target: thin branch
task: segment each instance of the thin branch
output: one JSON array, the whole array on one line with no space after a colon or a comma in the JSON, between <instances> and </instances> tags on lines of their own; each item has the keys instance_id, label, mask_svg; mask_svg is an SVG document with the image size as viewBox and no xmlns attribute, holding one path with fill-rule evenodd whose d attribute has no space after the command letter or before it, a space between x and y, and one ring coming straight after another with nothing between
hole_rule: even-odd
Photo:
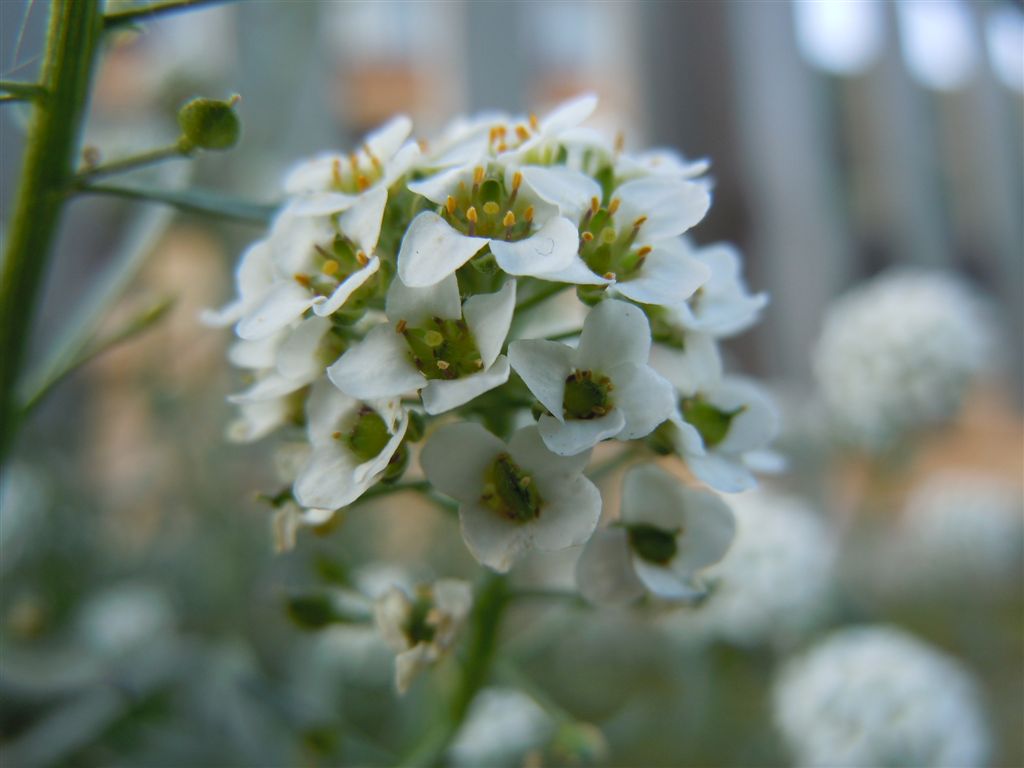
<instances>
[{"instance_id":1,"label":"thin branch","mask_svg":"<svg viewBox=\"0 0 1024 768\"><path fill-rule=\"evenodd\" d=\"M46 88L41 85L34 83L27 83L14 81L0 80L0 91L4 92L3 100L8 101L29 101L47 94Z\"/></svg>"},{"instance_id":2,"label":"thin branch","mask_svg":"<svg viewBox=\"0 0 1024 768\"><path fill-rule=\"evenodd\" d=\"M105 14L103 18L104 30L108 31L129 25L149 21L164 15L191 10L210 5L220 4L232 0L167 0L163 2L155 2L146 6Z\"/></svg>"},{"instance_id":3,"label":"thin branch","mask_svg":"<svg viewBox=\"0 0 1024 768\"><path fill-rule=\"evenodd\" d=\"M277 206L258 204L240 200L207 190L193 189L179 191L107 184L92 184L84 183L74 186L75 191L84 194L92 194L105 195L141 201L165 204L186 212L210 216L264 226L268 224Z\"/></svg>"},{"instance_id":4,"label":"thin branch","mask_svg":"<svg viewBox=\"0 0 1024 768\"><path fill-rule=\"evenodd\" d=\"M93 167L80 170L75 177L76 184L83 184L101 178L133 170L170 159L179 159L188 157L189 153L184 150L180 142L176 142L173 144Z\"/></svg>"}]
</instances>

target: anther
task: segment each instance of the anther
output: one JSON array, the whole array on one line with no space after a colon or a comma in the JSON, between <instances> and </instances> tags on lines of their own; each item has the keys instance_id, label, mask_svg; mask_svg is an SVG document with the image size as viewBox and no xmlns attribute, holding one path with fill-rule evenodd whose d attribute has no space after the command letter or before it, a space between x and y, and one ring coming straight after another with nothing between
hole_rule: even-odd
<instances>
[{"instance_id":1,"label":"anther","mask_svg":"<svg viewBox=\"0 0 1024 768\"><path fill-rule=\"evenodd\" d=\"M478 215L475 206L470 206L466 212L466 217L468 221L474 224L478 222Z\"/></svg>"},{"instance_id":2,"label":"anther","mask_svg":"<svg viewBox=\"0 0 1024 768\"><path fill-rule=\"evenodd\" d=\"M374 167L379 171L380 171L382 167L379 159L373 152L371 148L368 143L363 143L363 150L370 159Z\"/></svg>"},{"instance_id":3,"label":"anther","mask_svg":"<svg viewBox=\"0 0 1024 768\"><path fill-rule=\"evenodd\" d=\"M526 141L530 135L529 131L525 125L519 124L515 128L516 136L522 141Z\"/></svg>"},{"instance_id":4,"label":"anther","mask_svg":"<svg viewBox=\"0 0 1024 768\"><path fill-rule=\"evenodd\" d=\"M362 266L366 266L369 260L367 256L364 251L360 250L355 255L357 262Z\"/></svg>"},{"instance_id":5,"label":"anther","mask_svg":"<svg viewBox=\"0 0 1024 768\"><path fill-rule=\"evenodd\" d=\"M473 180L474 186L478 186L483 182L485 173L483 166L476 166L474 170Z\"/></svg>"},{"instance_id":6,"label":"anther","mask_svg":"<svg viewBox=\"0 0 1024 768\"><path fill-rule=\"evenodd\" d=\"M608 280L613 281L616 279L616 273L614 272L609 271L605 273L604 273L603 277Z\"/></svg>"},{"instance_id":7,"label":"anther","mask_svg":"<svg viewBox=\"0 0 1024 768\"><path fill-rule=\"evenodd\" d=\"M449 195L446 200L445 206L447 211L449 215L453 215L457 209L457 205L454 196Z\"/></svg>"},{"instance_id":8,"label":"anther","mask_svg":"<svg viewBox=\"0 0 1024 768\"><path fill-rule=\"evenodd\" d=\"M513 227L516 222L516 218L514 213L510 210L506 212L506 213L502 221L503 225L508 228Z\"/></svg>"},{"instance_id":9,"label":"anther","mask_svg":"<svg viewBox=\"0 0 1024 768\"><path fill-rule=\"evenodd\" d=\"M513 192L517 191L522 183L523 177L522 172L516 171L513 176L512 181L512 188Z\"/></svg>"},{"instance_id":10,"label":"anther","mask_svg":"<svg viewBox=\"0 0 1024 768\"><path fill-rule=\"evenodd\" d=\"M357 177L357 186L360 191L365 191L370 185L370 183L366 176L359 174Z\"/></svg>"},{"instance_id":11,"label":"anther","mask_svg":"<svg viewBox=\"0 0 1024 768\"><path fill-rule=\"evenodd\" d=\"M534 215L534 210L533 206L528 206L523 215L525 221L529 223L532 222Z\"/></svg>"},{"instance_id":12,"label":"anther","mask_svg":"<svg viewBox=\"0 0 1024 768\"><path fill-rule=\"evenodd\" d=\"M332 162L332 178L333 184L337 187L342 187L341 166L341 158L335 157Z\"/></svg>"},{"instance_id":13,"label":"anther","mask_svg":"<svg viewBox=\"0 0 1024 768\"><path fill-rule=\"evenodd\" d=\"M621 203L620 198L613 198L610 203L608 207L608 211L609 215L614 215L617 211Z\"/></svg>"},{"instance_id":14,"label":"anther","mask_svg":"<svg viewBox=\"0 0 1024 768\"><path fill-rule=\"evenodd\" d=\"M338 440L342 438L343 437L343 433L339 431L336 431L332 433L332 438Z\"/></svg>"},{"instance_id":15,"label":"anther","mask_svg":"<svg viewBox=\"0 0 1024 768\"><path fill-rule=\"evenodd\" d=\"M636 219L633 224L633 229L637 230L646 222L648 217L645 215Z\"/></svg>"},{"instance_id":16,"label":"anther","mask_svg":"<svg viewBox=\"0 0 1024 768\"><path fill-rule=\"evenodd\" d=\"M309 288L311 285L311 278L305 274L296 273L293 277L295 281L304 287Z\"/></svg>"},{"instance_id":17,"label":"anther","mask_svg":"<svg viewBox=\"0 0 1024 768\"><path fill-rule=\"evenodd\" d=\"M331 276L337 274L340 269L340 264L335 259L329 259L324 264L322 268L323 275Z\"/></svg>"},{"instance_id":18,"label":"anther","mask_svg":"<svg viewBox=\"0 0 1024 768\"><path fill-rule=\"evenodd\" d=\"M402 319L396 323L396 332L403 335L407 328L407 324L406 320Z\"/></svg>"},{"instance_id":19,"label":"anther","mask_svg":"<svg viewBox=\"0 0 1024 768\"><path fill-rule=\"evenodd\" d=\"M536 114L532 113L529 116L529 124L532 130L536 131L539 130L539 122Z\"/></svg>"},{"instance_id":20,"label":"anther","mask_svg":"<svg viewBox=\"0 0 1024 768\"><path fill-rule=\"evenodd\" d=\"M653 250L651 246L647 245L640 248L637 252L638 258L644 258Z\"/></svg>"},{"instance_id":21,"label":"anther","mask_svg":"<svg viewBox=\"0 0 1024 768\"><path fill-rule=\"evenodd\" d=\"M594 240L594 235L591 231L586 231L581 234L582 240L588 243Z\"/></svg>"}]
</instances>

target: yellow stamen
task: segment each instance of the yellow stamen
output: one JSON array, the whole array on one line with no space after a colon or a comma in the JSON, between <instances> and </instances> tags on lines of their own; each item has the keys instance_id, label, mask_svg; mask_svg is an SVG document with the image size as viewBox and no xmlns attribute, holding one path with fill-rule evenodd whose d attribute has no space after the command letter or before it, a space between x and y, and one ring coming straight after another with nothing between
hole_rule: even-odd
<instances>
[{"instance_id":1,"label":"yellow stamen","mask_svg":"<svg viewBox=\"0 0 1024 768\"><path fill-rule=\"evenodd\" d=\"M510 209L505 215L502 222L505 227L510 227L514 226L516 222L516 218L514 213Z\"/></svg>"},{"instance_id":2,"label":"yellow stamen","mask_svg":"<svg viewBox=\"0 0 1024 768\"><path fill-rule=\"evenodd\" d=\"M449 363L443 360L437 360L436 363L437 368L442 371L446 370L450 367Z\"/></svg>"},{"instance_id":3,"label":"yellow stamen","mask_svg":"<svg viewBox=\"0 0 1024 768\"><path fill-rule=\"evenodd\" d=\"M588 231L584 231L581 236L584 241L588 243L593 241L594 237L593 233Z\"/></svg>"},{"instance_id":4,"label":"yellow stamen","mask_svg":"<svg viewBox=\"0 0 1024 768\"><path fill-rule=\"evenodd\" d=\"M400 334L404 333L407 327L407 322L403 319L396 322L396 332Z\"/></svg>"},{"instance_id":5,"label":"yellow stamen","mask_svg":"<svg viewBox=\"0 0 1024 768\"><path fill-rule=\"evenodd\" d=\"M446 200L445 206L448 213L450 215L454 214L457 209L457 205L454 197L449 195Z\"/></svg>"},{"instance_id":6,"label":"yellow stamen","mask_svg":"<svg viewBox=\"0 0 1024 768\"><path fill-rule=\"evenodd\" d=\"M620 153L623 151L625 144L625 139L624 132L620 131L616 135L614 145L614 150L616 153Z\"/></svg>"},{"instance_id":7,"label":"yellow stamen","mask_svg":"<svg viewBox=\"0 0 1024 768\"><path fill-rule=\"evenodd\" d=\"M360 191L365 191L370 185L370 183L366 176L359 174L357 177L357 186Z\"/></svg>"},{"instance_id":8,"label":"yellow stamen","mask_svg":"<svg viewBox=\"0 0 1024 768\"><path fill-rule=\"evenodd\" d=\"M466 212L466 216L467 220L475 224L478 220L478 215L475 206L470 206Z\"/></svg>"},{"instance_id":9,"label":"yellow stamen","mask_svg":"<svg viewBox=\"0 0 1024 768\"><path fill-rule=\"evenodd\" d=\"M637 256L641 259L645 257L653 250L651 246L644 246L637 251Z\"/></svg>"},{"instance_id":10,"label":"yellow stamen","mask_svg":"<svg viewBox=\"0 0 1024 768\"><path fill-rule=\"evenodd\" d=\"M594 196L591 200L591 204L590 209L592 214L596 214L600 208L600 201L598 197Z\"/></svg>"},{"instance_id":11,"label":"yellow stamen","mask_svg":"<svg viewBox=\"0 0 1024 768\"><path fill-rule=\"evenodd\" d=\"M633 224L633 229L638 229L647 221L648 217L646 216L641 216L635 220Z\"/></svg>"},{"instance_id":12,"label":"yellow stamen","mask_svg":"<svg viewBox=\"0 0 1024 768\"><path fill-rule=\"evenodd\" d=\"M341 162L340 158L335 157L332 162L332 181L335 186L338 187L342 186L341 167Z\"/></svg>"},{"instance_id":13,"label":"yellow stamen","mask_svg":"<svg viewBox=\"0 0 1024 768\"><path fill-rule=\"evenodd\" d=\"M621 202L619 198L613 198L610 203L608 207L608 212L610 215L614 215L620 207Z\"/></svg>"},{"instance_id":14,"label":"yellow stamen","mask_svg":"<svg viewBox=\"0 0 1024 768\"><path fill-rule=\"evenodd\" d=\"M512 183L512 188L513 192L517 191L522 183L523 177L521 171L516 171L513 176Z\"/></svg>"},{"instance_id":15,"label":"yellow stamen","mask_svg":"<svg viewBox=\"0 0 1024 768\"><path fill-rule=\"evenodd\" d=\"M529 131L524 125L520 124L516 126L515 131L518 138L522 141L524 141L528 139L530 135Z\"/></svg>"},{"instance_id":16,"label":"yellow stamen","mask_svg":"<svg viewBox=\"0 0 1024 768\"><path fill-rule=\"evenodd\" d=\"M616 278L616 273L609 271L610 272L606 272L603 276L605 279L614 281Z\"/></svg>"},{"instance_id":17,"label":"yellow stamen","mask_svg":"<svg viewBox=\"0 0 1024 768\"><path fill-rule=\"evenodd\" d=\"M330 276L337 274L340 269L340 263L332 258L324 263L322 270L323 274Z\"/></svg>"},{"instance_id":18,"label":"yellow stamen","mask_svg":"<svg viewBox=\"0 0 1024 768\"><path fill-rule=\"evenodd\" d=\"M336 431L332 433L332 438L337 440L342 438L343 434L343 433L339 431Z\"/></svg>"},{"instance_id":19,"label":"yellow stamen","mask_svg":"<svg viewBox=\"0 0 1024 768\"><path fill-rule=\"evenodd\" d=\"M365 266L369 260L367 256L364 251L360 250L355 255L357 261L361 266Z\"/></svg>"},{"instance_id":20,"label":"yellow stamen","mask_svg":"<svg viewBox=\"0 0 1024 768\"><path fill-rule=\"evenodd\" d=\"M539 128L539 122L537 116L532 113L529 116L529 123L532 130L537 131Z\"/></svg>"},{"instance_id":21,"label":"yellow stamen","mask_svg":"<svg viewBox=\"0 0 1024 768\"><path fill-rule=\"evenodd\" d=\"M379 159L373 152L368 143L364 143L363 148L364 151L371 161L376 170L380 171L382 167L381 163Z\"/></svg>"},{"instance_id":22,"label":"yellow stamen","mask_svg":"<svg viewBox=\"0 0 1024 768\"><path fill-rule=\"evenodd\" d=\"M523 215L525 221L529 223L532 222L534 215L534 210L533 206L528 206Z\"/></svg>"},{"instance_id":23,"label":"yellow stamen","mask_svg":"<svg viewBox=\"0 0 1024 768\"><path fill-rule=\"evenodd\" d=\"M474 170L473 181L474 185L478 185L482 183L484 179L485 172L483 166L477 166Z\"/></svg>"},{"instance_id":24,"label":"yellow stamen","mask_svg":"<svg viewBox=\"0 0 1024 768\"><path fill-rule=\"evenodd\" d=\"M304 287L309 288L311 285L311 278L303 274L297 273L292 277L295 281Z\"/></svg>"}]
</instances>

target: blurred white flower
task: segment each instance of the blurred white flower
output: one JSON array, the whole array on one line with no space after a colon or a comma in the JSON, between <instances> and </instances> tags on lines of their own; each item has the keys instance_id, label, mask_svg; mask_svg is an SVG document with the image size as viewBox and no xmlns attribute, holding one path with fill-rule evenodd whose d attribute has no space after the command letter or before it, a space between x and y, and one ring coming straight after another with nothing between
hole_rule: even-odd
<instances>
[{"instance_id":1,"label":"blurred white flower","mask_svg":"<svg viewBox=\"0 0 1024 768\"><path fill-rule=\"evenodd\" d=\"M788 662L777 679L774 692L775 719L799 766L819 767L904 766L908 768L969 768L985 765L990 750L989 739L974 682L959 662L895 627L880 625L842 629L831 635L810 650Z\"/></svg>"},{"instance_id":2,"label":"blurred white flower","mask_svg":"<svg viewBox=\"0 0 1024 768\"><path fill-rule=\"evenodd\" d=\"M547 448L561 455L572 455L589 449L605 438L633 439L646 436L669 416L674 405L671 386L648 365L651 342L648 320L638 307L616 300L605 300L592 309L584 324L578 347L541 339L513 341L509 346L509 358L513 367L533 394L550 413L540 416L538 426Z\"/></svg>"},{"instance_id":3,"label":"blurred white flower","mask_svg":"<svg viewBox=\"0 0 1024 768\"><path fill-rule=\"evenodd\" d=\"M80 610L77 624L82 641L91 650L99 655L113 659L133 651L148 649L169 637L175 630L176 618L174 609L168 596L162 589L154 585L140 582L125 582L108 588L89 597Z\"/></svg>"},{"instance_id":4,"label":"blurred white flower","mask_svg":"<svg viewBox=\"0 0 1024 768\"><path fill-rule=\"evenodd\" d=\"M725 558L705 572L705 579L714 585L712 595L692 616L692 620L704 631L742 645L765 643L787 644L815 625L825 612L833 583L837 549L832 535L822 518L801 499L765 491L755 491L729 497L729 502L736 519L736 538Z\"/></svg>"},{"instance_id":5,"label":"blurred white flower","mask_svg":"<svg viewBox=\"0 0 1024 768\"><path fill-rule=\"evenodd\" d=\"M525 755L532 750L541 748L554 732L554 724L549 716L527 695L516 690L503 688L488 688L481 691L474 700L467 717L452 743L448 755L454 765L472 768L522 765Z\"/></svg>"},{"instance_id":6,"label":"blurred white flower","mask_svg":"<svg viewBox=\"0 0 1024 768\"><path fill-rule=\"evenodd\" d=\"M1020 489L997 478L957 471L947 471L929 477L910 494L891 544L893 549L891 558L899 586L909 586L919 589L941 591L1019 585L1019 569L1024 553L1024 500Z\"/></svg>"},{"instance_id":7,"label":"blurred white flower","mask_svg":"<svg viewBox=\"0 0 1024 768\"><path fill-rule=\"evenodd\" d=\"M705 593L700 573L724 556L734 537L735 523L728 506L716 495L684 486L681 482L652 463L631 469L624 478L621 517L618 523L596 532L585 548L577 564L577 583L582 595L592 603L625 604L640 597L648 590L658 596L669 599L692 599Z\"/></svg>"},{"instance_id":8,"label":"blurred white flower","mask_svg":"<svg viewBox=\"0 0 1024 768\"><path fill-rule=\"evenodd\" d=\"M501 572L507 571L516 560L530 549L559 550L583 543L594 531L601 512L601 496L596 486L581 474L589 457L589 451L567 457L554 454L545 447L536 427L525 427L516 432L507 445L478 424L463 422L442 427L430 438L421 455L421 464L427 477L436 488L460 502L459 514L463 538L476 559L486 566Z\"/></svg>"},{"instance_id":9,"label":"blurred white flower","mask_svg":"<svg viewBox=\"0 0 1024 768\"><path fill-rule=\"evenodd\" d=\"M376 399L394 397L422 389L422 400L427 414L439 414L463 404L507 381L510 369L507 358L500 353L510 326L515 306L516 282L509 279L497 293L475 295L461 303L456 276L452 274L434 285L423 288L407 287L398 278L393 281L388 291L385 311L390 323L377 325L360 341L348 349L327 371L331 381L346 394L359 399Z\"/></svg>"},{"instance_id":10,"label":"blurred white flower","mask_svg":"<svg viewBox=\"0 0 1024 768\"><path fill-rule=\"evenodd\" d=\"M993 338L979 301L956 277L938 272L902 270L888 272L856 288L836 301L826 316L815 353L814 364L821 397L840 439L868 450L881 450L918 429L955 420L962 398L975 375L986 365L992 352Z\"/></svg>"},{"instance_id":11,"label":"blurred white flower","mask_svg":"<svg viewBox=\"0 0 1024 768\"><path fill-rule=\"evenodd\" d=\"M399 693L405 693L418 673L439 660L453 648L472 605L472 591L469 583L451 579L441 579L432 584L418 586L411 596L395 585L377 599L374 610L377 627L384 640L397 654L395 661L395 684Z\"/></svg>"},{"instance_id":12,"label":"blurred white flower","mask_svg":"<svg viewBox=\"0 0 1024 768\"><path fill-rule=\"evenodd\" d=\"M763 293L752 294L748 292L741 275L742 259L735 247L726 243L720 243L692 249L692 258L706 267L711 274L687 302L677 305L674 311L676 321L686 329L710 334L717 338L733 336L747 329L757 321L761 311L768 304L768 295Z\"/></svg>"}]
</instances>

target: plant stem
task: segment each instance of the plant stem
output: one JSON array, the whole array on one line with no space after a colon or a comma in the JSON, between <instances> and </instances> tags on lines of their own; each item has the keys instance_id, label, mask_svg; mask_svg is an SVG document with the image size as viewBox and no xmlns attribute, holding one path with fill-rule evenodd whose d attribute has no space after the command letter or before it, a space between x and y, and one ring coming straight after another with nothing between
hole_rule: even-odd
<instances>
[{"instance_id":1,"label":"plant stem","mask_svg":"<svg viewBox=\"0 0 1024 768\"><path fill-rule=\"evenodd\" d=\"M108 184L96 185L86 183L77 186L76 191L85 194L97 194L168 205L184 212L210 216L242 222L265 227L277 206L257 204L234 199L208 190L194 189L180 191L155 189L131 186L120 186Z\"/></svg>"},{"instance_id":2,"label":"plant stem","mask_svg":"<svg viewBox=\"0 0 1024 768\"><path fill-rule=\"evenodd\" d=\"M181 142L175 142L174 144L145 152L91 168L86 168L78 173L75 180L79 184L112 175L122 173L169 159L185 158L189 155L183 148Z\"/></svg>"},{"instance_id":3,"label":"plant stem","mask_svg":"<svg viewBox=\"0 0 1024 768\"><path fill-rule=\"evenodd\" d=\"M103 17L104 29L109 30L136 23L148 21L163 15L197 8L206 5L218 4L230 1L231 0L167 0L163 2L155 2L146 6L107 14Z\"/></svg>"},{"instance_id":4,"label":"plant stem","mask_svg":"<svg viewBox=\"0 0 1024 768\"><path fill-rule=\"evenodd\" d=\"M400 766L414 766L429 768L438 764L461 726L477 693L486 682L493 662L501 619L509 598L508 586L504 576L488 571L476 597L469 630L469 643L456 690L443 720L428 732L423 740L401 762Z\"/></svg>"},{"instance_id":5,"label":"plant stem","mask_svg":"<svg viewBox=\"0 0 1024 768\"><path fill-rule=\"evenodd\" d=\"M35 100L17 201L9 222L9 235L0 281L0 461L4 458L11 447L19 420L16 385L25 354L37 302L71 179L83 117L88 99L102 27L100 0L52 0L41 84L49 97Z\"/></svg>"},{"instance_id":6,"label":"plant stem","mask_svg":"<svg viewBox=\"0 0 1024 768\"><path fill-rule=\"evenodd\" d=\"M11 97L9 100L29 100L46 95L46 89L38 84L2 80L0 83L0 91L4 92L6 96Z\"/></svg>"}]
</instances>

